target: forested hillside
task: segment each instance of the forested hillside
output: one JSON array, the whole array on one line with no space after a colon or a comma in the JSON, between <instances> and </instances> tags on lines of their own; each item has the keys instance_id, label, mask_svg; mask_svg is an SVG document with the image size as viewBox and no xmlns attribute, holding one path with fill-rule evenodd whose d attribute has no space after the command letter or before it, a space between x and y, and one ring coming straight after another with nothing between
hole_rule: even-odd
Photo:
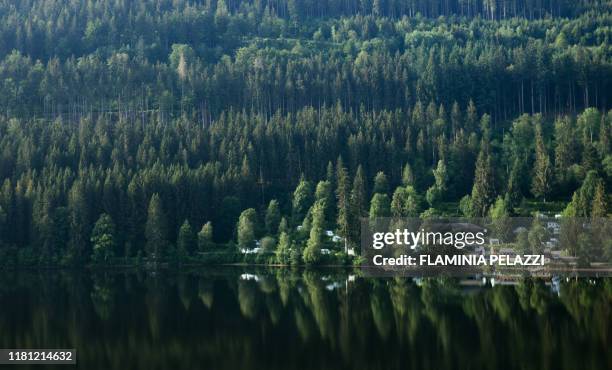
<instances>
[{"instance_id":1,"label":"forested hillside","mask_svg":"<svg viewBox=\"0 0 612 370\"><path fill-rule=\"evenodd\" d=\"M253 247L258 239L266 251L277 251L278 262L318 262L321 245L328 245L324 230L333 230L351 247L358 243L360 216L404 216L525 214L532 210L527 204L568 206L566 213L582 216L606 216L612 176L611 127L612 62L612 1L521 0L297 0L109 1L0 0L0 264L79 264L140 256L193 255L197 252ZM329 248L344 249L344 242Z\"/></svg>"}]
</instances>

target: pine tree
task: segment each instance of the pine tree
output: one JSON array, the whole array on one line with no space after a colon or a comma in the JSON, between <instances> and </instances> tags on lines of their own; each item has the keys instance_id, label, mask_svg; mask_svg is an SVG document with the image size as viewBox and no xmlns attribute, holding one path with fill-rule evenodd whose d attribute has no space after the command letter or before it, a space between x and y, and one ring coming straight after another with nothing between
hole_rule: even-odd
<instances>
[{"instance_id":1,"label":"pine tree","mask_svg":"<svg viewBox=\"0 0 612 370\"><path fill-rule=\"evenodd\" d=\"M471 98L468 104L465 126L467 132L469 133L474 132L477 126L477 120L478 122L476 106Z\"/></svg>"},{"instance_id":2,"label":"pine tree","mask_svg":"<svg viewBox=\"0 0 612 370\"><path fill-rule=\"evenodd\" d=\"M405 186L411 186L416 187L415 181L415 177L411 167L409 163L406 163L406 164L403 169L402 174L402 185Z\"/></svg>"},{"instance_id":3,"label":"pine tree","mask_svg":"<svg viewBox=\"0 0 612 370\"><path fill-rule=\"evenodd\" d=\"M600 180L597 183L595 190L595 192L592 203L591 217L596 218L603 218L607 217L608 213L607 196L605 188L604 182Z\"/></svg>"},{"instance_id":4,"label":"pine tree","mask_svg":"<svg viewBox=\"0 0 612 370\"><path fill-rule=\"evenodd\" d=\"M265 217L265 222L266 232L270 235L275 235L278 230L279 224L281 219L281 215L278 201L274 199L275 200L271 200L266 210Z\"/></svg>"},{"instance_id":5,"label":"pine tree","mask_svg":"<svg viewBox=\"0 0 612 370\"><path fill-rule=\"evenodd\" d=\"M329 161L327 165L326 172L326 180L329 181L332 186L335 184L335 174L334 167L331 161Z\"/></svg>"},{"instance_id":6,"label":"pine tree","mask_svg":"<svg viewBox=\"0 0 612 370\"><path fill-rule=\"evenodd\" d=\"M541 124L537 123L535 131L535 160L532 184L531 190L534 196L543 198L546 202L546 195L550 192L551 186L552 169L548 153L544 143Z\"/></svg>"},{"instance_id":7,"label":"pine tree","mask_svg":"<svg viewBox=\"0 0 612 370\"><path fill-rule=\"evenodd\" d=\"M82 181L76 181L73 185L69 195L70 225L70 249L68 257L71 264L78 264L86 260L87 256L86 248L88 244L87 235L89 235L88 225L89 215L89 208L87 203L85 187ZM20 194L17 190L16 195ZM18 211L20 207L16 207ZM20 217L18 212L17 217Z\"/></svg>"},{"instance_id":8,"label":"pine tree","mask_svg":"<svg viewBox=\"0 0 612 370\"><path fill-rule=\"evenodd\" d=\"M351 194L351 206L353 214L358 218L363 216L365 212L366 208L366 197L365 178L361 164L357 169L353 183Z\"/></svg>"},{"instance_id":9,"label":"pine tree","mask_svg":"<svg viewBox=\"0 0 612 370\"><path fill-rule=\"evenodd\" d=\"M336 175L337 187L336 191L337 205L338 212L337 213L337 225L339 233L345 240L345 252L348 248L348 239L350 238L351 226L352 221L350 205L349 180L347 171L343 164L342 160L339 156L336 167Z\"/></svg>"},{"instance_id":10,"label":"pine tree","mask_svg":"<svg viewBox=\"0 0 612 370\"><path fill-rule=\"evenodd\" d=\"M162 258L166 247L168 244L167 218L163 208L159 195L156 192L151 198L149 204L145 229L145 234L147 242L147 250L149 257L155 260Z\"/></svg>"},{"instance_id":11,"label":"pine tree","mask_svg":"<svg viewBox=\"0 0 612 370\"><path fill-rule=\"evenodd\" d=\"M566 209L568 216L581 217L587 217L590 215L594 205L593 202L596 194L596 190L601 180L595 171L589 171L581 186L574 194L570 203ZM598 213L601 209L599 205L598 205Z\"/></svg>"},{"instance_id":12,"label":"pine tree","mask_svg":"<svg viewBox=\"0 0 612 370\"><path fill-rule=\"evenodd\" d=\"M384 194L388 194L389 190L389 184L386 175L381 171L376 174L376 175L374 179L374 185L373 192L376 193Z\"/></svg>"},{"instance_id":13,"label":"pine tree","mask_svg":"<svg viewBox=\"0 0 612 370\"><path fill-rule=\"evenodd\" d=\"M567 169L574 163L576 156L576 149L574 129L572 123L569 118L560 118L555 121L554 129L555 143L555 151L554 155L556 178L560 183L564 183L567 176Z\"/></svg>"},{"instance_id":14,"label":"pine tree","mask_svg":"<svg viewBox=\"0 0 612 370\"><path fill-rule=\"evenodd\" d=\"M180 255L184 255L188 256L193 254L196 250L197 242L196 236L188 220L184 220L184 221L179 230L177 241L177 247Z\"/></svg>"},{"instance_id":15,"label":"pine tree","mask_svg":"<svg viewBox=\"0 0 612 370\"><path fill-rule=\"evenodd\" d=\"M315 192L315 201L319 201L323 203L324 209L324 215L326 222L324 226L326 229L329 228L334 219L334 208L335 206L334 201L334 197L331 184L328 180L318 182Z\"/></svg>"},{"instance_id":16,"label":"pine tree","mask_svg":"<svg viewBox=\"0 0 612 370\"><path fill-rule=\"evenodd\" d=\"M310 183L303 178L300 181L293 194L292 209L292 219L294 224L299 224L304 218L308 210L311 206L313 201L312 196L313 198L312 189Z\"/></svg>"},{"instance_id":17,"label":"pine tree","mask_svg":"<svg viewBox=\"0 0 612 370\"><path fill-rule=\"evenodd\" d=\"M451 125L452 133L453 137L454 135L461 127L462 121L462 117L461 110L457 101L454 101L454 102L451 109Z\"/></svg>"},{"instance_id":18,"label":"pine tree","mask_svg":"<svg viewBox=\"0 0 612 370\"><path fill-rule=\"evenodd\" d=\"M483 217L487 214L488 209L494 198L494 177L489 150L488 143L484 140L482 140L481 149L476 162L475 177L471 198L471 215L474 217Z\"/></svg>"},{"instance_id":19,"label":"pine tree","mask_svg":"<svg viewBox=\"0 0 612 370\"><path fill-rule=\"evenodd\" d=\"M199 251L203 252L208 250L213 247L213 227L210 221L203 225L200 231L197 236L198 242L198 247Z\"/></svg>"},{"instance_id":20,"label":"pine tree","mask_svg":"<svg viewBox=\"0 0 612 370\"><path fill-rule=\"evenodd\" d=\"M282 217L280 222L279 225L277 233L280 235L282 232L289 233L290 231L289 226L286 218L284 217Z\"/></svg>"},{"instance_id":21,"label":"pine tree","mask_svg":"<svg viewBox=\"0 0 612 370\"><path fill-rule=\"evenodd\" d=\"M523 197L521 190L520 181L519 182L520 176L521 162L517 157L514 161L508 180L507 190L506 195L507 193L510 203L510 207L515 207L519 205Z\"/></svg>"},{"instance_id":22,"label":"pine tree","mask_svg":"<svg viewBox=\"0 0 612 370\"><path fill-rule=\"evenodd\" d=\"M600 157L603 158L610 154L610 129L608 121L603 114L602 116L600 127L599 140L599 149Z\"/></svg>"},{"instance_id":23,"label":"pine tree","mask_svg":"<svg viewBox=\"0 0 612 370\"><path fill-rule=\"evenodd\" d=\"M601 161L598 153L596 148L590 141L584 144L582 161L582 165L583 171L587 172L592 171L599 171L601 165Z\"/></svg>"}]
</instances>

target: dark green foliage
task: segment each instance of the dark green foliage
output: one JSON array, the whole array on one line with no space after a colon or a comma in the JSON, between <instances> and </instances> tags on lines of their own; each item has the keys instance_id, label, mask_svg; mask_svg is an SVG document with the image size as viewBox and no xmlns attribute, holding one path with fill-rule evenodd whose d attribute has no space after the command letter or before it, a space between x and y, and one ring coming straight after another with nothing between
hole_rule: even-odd
<instances>
[{"instance_id":1,"label":"dark green foliage","mask_svg":"<svg viewBox=\"0 0 612 370\"><path fill-rule=\"evenodd\" d=\"M387 194L389 191L389 184L386 175L381 171L376 174L376 175L374 179L374 186L373 191L374 193Z\"/></svg>"},{"instance_id":2,"label":"dark green foliage","mask_svg":"<svg viewBox=\"0 0 612 370\"><path fill-rule=\"evenodd\" d=\"M265 217L265 222L266 232L270 235L274 235L277 233L281 219L281 215L278 201L274 199L270 201L266 210Z\"/></svg>"},{"instance_id":3,"label":"dark green foliage","mask_svg":"<svg viewBox=\"0 0 612 370\"><path fill-rule=\"evenodd\" d=\"M188 220L185 220L181 226L179 230L176 246L177 244L178 253L183 256L188 256L192 255L195 251L197 247L198 243L196 236Z\"/></svg>"},{"instance_id":4,"label":"dark green foliage","mask_svg":"<svg viewBox=\"0 0 612 370\"><path fill-rule=\"evenodd\" d=\"M201 230L197 233L198 248L201 252L210 250L214 245L213 238L213 227L211 222L207 222L202 226Z\"/></svg>"},{"instance_id":5,"label":"dark green foliage","mask_svg":"<svg viewBox=\"0 0 612 370\"><path fill-rule=\"evenodd\" d=\"M480 152L478 156L474 178L474 183L471 196L471 203L470 208L471 216L476 217L484 217L488 212L489 206L493 203L495 191L494 188L494 173L490 151L488 143L483 139Z\"/></svg>"},{"instance_id":6,"label":"dark green foliage","mask_svg":"<svg viewBox=\"0 0 612 370\"><path fill-rule=\"evenodd\" d=\"M548 153L544 143L541 124L538 123L535 128L535 160L533 172L533 177L531 191L534 196L545 200L551 189L552 183L552 167Z\"/></svg>"},{"instance_id":7,"label":"dark green foliage","mask_svg":"<svg viewBox=\"0 0 612 370\"><path fill-rule=\"evenodd\" d=\"M162 205L161 197L156 193L154 193L149 202L145 232L147 247L148 257L153 260L157 260L164 257L168 246L168 223L166 215Z\"/></svg>"},{"instance_id":8,"label":"dark green foliage","mask_svg":"<svg viewBox=\"0 0 612 370\"><path fill-rule=\"evenodd\" d=\"M309 182L303 179L301 179L299 184L295 190L293 194L292 209L292 217L294 224L299 224L304 218L313 201L313 194L311 186Z\"/></svg>"},{"instance_id":9,"label":"dark green foliage","mask_svg":"<svg viewBox=\"0 0 612 370\"><path fill-rule=\"evenodd\" d=\"M114 251L116 247L116 232L114 223L108 214L102 214L95 224L92 231L91 238L92 247L93 251L92 256L92 261L95 263L109 263L114 255Z\"/></svg>"},{"instance_id":10,"label":"dark green foliage","mask_svg":"<svg viewBox=\"0 0 612 370\"><path fill-rule=\"evenodd\" d=\"M358 219L363 216L421 216L428 200L430 216L458 205L465 214L485 216L498 196L504 195L504 208L515 209L524 197L566 202L576 193L570 209L580 215L605 215L612 172L610 133L612 114L601 110L612 100L608 27L610 17L609 2L458 0L439 2L403 0L388 1L328 0L314 3L299 0L259 1L69 1L0 2L0 247L37 264L82 264L101 257L91 236L99 220L114 224L114 255L165 258L171 253L170 243L177 242L176 252L196 250L193 229L185 245L184 219L196 228L204 224L196 240L202 255L234 242L251 247L259 237L274 236L285 250L282 261L297 263L313 232L333 230L343 239L330 245L337 250L357 245L359 237ZM317 248L331 242L327 236L309 243ZM321 225L312 205L317 201L323 215Z\"/></svg>"}]
</instances>

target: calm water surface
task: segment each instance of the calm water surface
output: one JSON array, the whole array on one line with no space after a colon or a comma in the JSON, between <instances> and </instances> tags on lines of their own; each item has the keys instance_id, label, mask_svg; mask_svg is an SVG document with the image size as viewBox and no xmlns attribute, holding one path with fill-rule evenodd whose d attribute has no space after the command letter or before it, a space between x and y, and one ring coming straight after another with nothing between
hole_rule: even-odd
<instances>
[{"instance_id":1,"label":"calm water surface","mask_svg":"<svg viewBox=\"0 0 612 370\"><path fill-rule=\"evenodd\" d=\"M612 369L612 279L525 280L509 285L481 286L456 279L364 278L347 271L255 270L225 268L192 271L188 273L166 272L129 272L79 273L57 271L0 273L0 348L77 348L77 365L81 369L494 369Z\"/></svg>"}]
</instances>

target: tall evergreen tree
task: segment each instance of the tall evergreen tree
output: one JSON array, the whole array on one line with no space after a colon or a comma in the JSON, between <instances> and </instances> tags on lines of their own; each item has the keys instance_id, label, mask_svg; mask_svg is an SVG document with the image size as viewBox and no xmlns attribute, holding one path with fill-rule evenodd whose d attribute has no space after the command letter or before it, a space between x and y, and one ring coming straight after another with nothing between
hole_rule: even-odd
<instances>
[{"instance_id":1,"label":"tall evergreen tree","mask_svg":"<svg viewBox=\"0 0 612 370\"><path fill-rule=\"evenodd\" d=\"M353 182L353 186L351 192L351 206L353 214L358 218L364 216L366 209L367 196L366 195L365 178L361 164L357 169Z\"/></svg>"},{"instance_id":2,"label":"tall evergreen tree","mask_svg":"<svg viewBox=\"0 0 612 370\"><path fill-rule=\"evenodd\" d=\"M474 179L474 183L471 196L471 212L473 217L484 217L488 212L489 207L493 201L495 193L494 188L494 172L492 167L492 163L489 151L489 145L483 138L481 145L481 149L477 159Z\"/></svg>"},{"instance_id":3,"label":"tall evergreen tree","mask_svg":"<svg viewBox=\"0 0 612 370\"><path fill-rule=\"evenodd\" d=\"M213 245L213 227L211 222L209 221L202 226L201 230L197 233L198 244L198 248L200 252L208 251Z\"/></svg>"},{"instance_id":4,"label":"tall evergreen tree","mask_svg":"<svg viewBox=\"0 0 612 370\"><path fill-rule=\"evenodd\" d=\"M266 210L265 217L265 222L266 232L270 235L275 235L278 230L279 224L281 219L281 215L278 201L274 199L275 200L271 200Z\"/></svg>"},{"instance_id":5,"label":"tall evergreen tree","mask_svg":"<svg viewBox=\"0 0 612 370\"><path fill-rule=\"evenodd\" d=\"M595 189L595 193L593 197L591 213L591 217L596 218L604 218L608 216L608 203L607 198L608 198L603 181L598 181Z\"/></svg>"},{"instance_id":6,"label":"tall evergreen tree","mask_svg":"<svg viewBox=\"0 0 612 370\"><path fill-rule=\"evenodd\" d=\"M387 194L389 191L389 183L387 178L383 171L379 171L376 175L374 179L374 186L373 191L374 193Z\"/></svg>"},{"instance_id":7,"label":"tall evergreen tree","mask_svg":"<svg viewBox=\"0 0 612 370\"><path fill-rule=\"evenodd\" d=\"M197 241L196 236L188 220L184 220L184 221L179 230L177 241L177 246L178 250L181 255L191 255L195 252L197 245Z\"/></svg>"},{"instance_id":8,"label":"tall evergreen tree","mask_svg":"<svg viewBox=\"0 0 612 370\"><path fill-rule=\"evenodd\" d=\"M547 150L544 143L542 132L542 128L540 124L537 123L535 131L535 160L531 190L536 197L541 197L546 202L546 195L550 192L551 184L552 168Z\"/></svg>"},{"instance_id":9,"label":"tall evergreen tree","mask_svg":"<svg viewBox=\"0 0 612 370\"><path fill-rule=\"evenodd\" d=\"M167 217L162 205L161 199L158 193L154 193L150 200L147 214L147 218L145 230L145 234L147 242L147 251L150 258L157 260L163 257L168 245L168 226Z\"/></svg>"},{"instance_id":10,"label":"tall evergreen tree","mask_svg":"<svg viewBox=\"0 0 612 370\"><path fill-rule=\"evenodd\" d=\"M292 219L294 224L299 224L304 218L308 210L311 206L313 201L313 197L312 190L310 183L303 178L302 178L299 183L293 194L292 207Z\"/></svg>"},{"instance_id":11,"label":"tall evergreen tree","mask_svg":"<svg viewBox=\"0 0 612 370\"><path fill-rule=\"evenodd\" d=\"M350 205L350 198L349 177L346 168L345 168L341 157L339 156L336 167L336 175L337 187L336 191L337 205L338 210L337 225L339 233L345 240L345 251L348 251L348 240L350 237L350 230L352 226L352 221Z\"/></svg>"}]
</instances>

